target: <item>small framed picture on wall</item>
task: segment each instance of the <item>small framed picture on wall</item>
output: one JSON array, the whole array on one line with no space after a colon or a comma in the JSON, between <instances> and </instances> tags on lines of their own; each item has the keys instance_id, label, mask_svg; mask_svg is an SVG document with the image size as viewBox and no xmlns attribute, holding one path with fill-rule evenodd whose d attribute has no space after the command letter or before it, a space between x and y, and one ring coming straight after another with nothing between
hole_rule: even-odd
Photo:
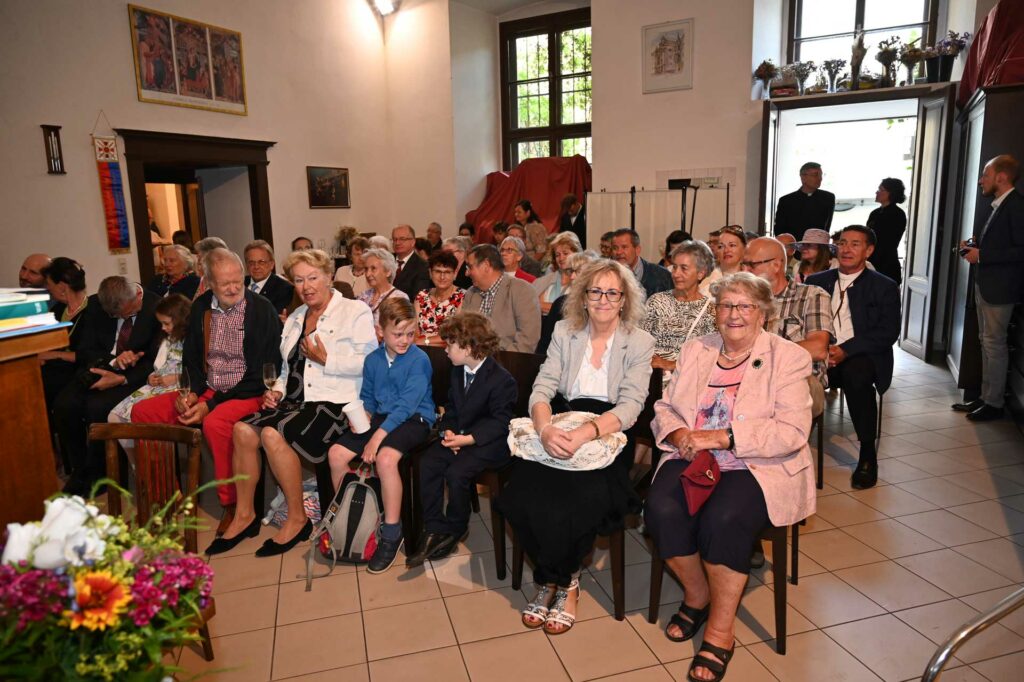
<instances>
[{"instance_id":1,"label":"small framed picture on wall","mask_svg":"<svg viewBox=\"0 0 1024 682\"><path fill-rule=\"evenodd\" d=\"M310 209L333 208L350 208L349 170L346 168L306 166L306 172Z\"/></svg>"},{"instance_id":2,"label":"small framed picture on wall","mask_svg":"<svg viewBox=\"0 0 1024 682\"><path fill-rule=\"evenodd\" d=\"M693 55L694 23L693 19L676 21L646 26L642 28L642 85L644 94L684 89L693 89Z\"/></svg>"}]
</instances>

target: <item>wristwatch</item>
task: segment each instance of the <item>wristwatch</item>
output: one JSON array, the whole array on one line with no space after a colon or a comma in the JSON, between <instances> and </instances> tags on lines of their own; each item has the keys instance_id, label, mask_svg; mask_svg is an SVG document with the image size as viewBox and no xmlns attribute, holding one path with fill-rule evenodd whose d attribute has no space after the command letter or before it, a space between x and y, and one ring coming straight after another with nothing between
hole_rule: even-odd
<instances>
[{"instance_id":1,"label":"wristwatch","mask_svg":"<svg viewBox=\"0 0 1024 682\"><path fill-rule=\"evenodd\" d=\"M733 430L731 426L726 429L728 437L728 443L727 450L735 450L735 441L734 434Z\"/></svg>"}]
</instances>

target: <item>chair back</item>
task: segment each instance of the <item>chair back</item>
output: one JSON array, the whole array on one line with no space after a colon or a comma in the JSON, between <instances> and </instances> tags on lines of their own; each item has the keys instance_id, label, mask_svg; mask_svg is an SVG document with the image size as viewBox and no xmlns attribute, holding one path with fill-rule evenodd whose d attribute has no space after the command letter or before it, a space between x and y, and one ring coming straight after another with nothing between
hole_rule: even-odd
<instances>
[{"instance_id":1,"label":"chair back","mask_svg":"<svg viewBox=\"0 0 1024 682\"><path fill-rule=\"evenodd\" d=\"M654 405L663 395L663 378L662 370L656 369L651 373L648 395L641 412L636 421L633 432L636 438L653 446L653 439L652 422L654 418Z\"/></svg>"},{"instance_id":2,"label":"chair back","mask_svg":"<svg viewBox=\"0 0 1024 682\"><path fill-rule=\"evenodd\" d=\"M502 350L495 357L496 361L510 373L515 380L518 390L518 394L514 417L529 417L528 404L533 385L541 366L547 356L536 354Z\"/></svg>"},{"instance_id":3,"label":"chair back","mask_svg":"<svg viewBox=\"0 0 1024 682\"><path fill-rule=\"evenodd\" d=\"M163 506L180 489L177 450L176 445L181 444L188 447L186 483L182 493L186 496L193 494L198 486L202 432L195 428L171 425L121 423L93 423L89 429L89 440L105 442L107 476L121 485L122 477L118 447L118 439L134 439L136 446L135 476L137 489L135 493L136 522L140 525L147 523L154 507ZM108 511L115 516L121 514L121 495L117 489L108 487ZM185 550L194 553L198 551L197 531L193 528L185 530Z\"/></svg>"},{"instance_id":4,"label":"chair back","mask_svg":"<svg viewBox=\"0 0 1024 682\"><path fill-rule=\"evenodd\" d=\"M425 352L430 360L433 374L432 383L432 395L436 407L441 407L446 405L448 401L448 395L451 383L452 364L444 348L436 346L420 345L419 348Z\"/></svg>"}]
</instances>

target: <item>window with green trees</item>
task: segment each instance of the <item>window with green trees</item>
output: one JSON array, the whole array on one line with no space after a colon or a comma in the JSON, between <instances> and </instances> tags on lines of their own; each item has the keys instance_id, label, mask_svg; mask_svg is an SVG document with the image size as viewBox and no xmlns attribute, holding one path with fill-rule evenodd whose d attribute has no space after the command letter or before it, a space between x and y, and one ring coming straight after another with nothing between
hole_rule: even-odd
<instances>
[{"instance_id":1,"label":"window with green trees","mask_svg":"<svg viewBox=\"0 0 1024 682\"><path fill-rule=\"evenodd\" d=\"M580 154L591 160L591 114L592 90L590 9L584 9L501 23L501 67L502 75L503 161L506 169L511 170L525 159L555 155L564 156Z\"/></svg>"}]
</instances>

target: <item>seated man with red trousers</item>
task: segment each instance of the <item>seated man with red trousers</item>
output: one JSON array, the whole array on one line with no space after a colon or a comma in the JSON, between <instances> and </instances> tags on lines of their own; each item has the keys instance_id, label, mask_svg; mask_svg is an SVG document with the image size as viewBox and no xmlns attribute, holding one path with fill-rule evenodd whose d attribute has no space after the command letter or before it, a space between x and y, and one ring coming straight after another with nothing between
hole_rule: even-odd
<instances>
[{"instance_id":1,"label":"seated man with red trousers","mask_svg":"<svg viewBox=\"0 0 1024 682\"><path fill-rule=\"evenodd\" d=\"M132 423L200 425L214 458L215 475L219 480L232 477L233 425L240 419L259 410L265 388L262 379L264 365L271 362L279 372L281 359L279 348L282 325L272 302L244 287L244 268L238 255L226 249L218 248L208 254L204 265L210 289L198 297L193 304L183 350L183 369L193 390L184 398L176 392L162 394L135 404L132 413ZM236 494L234 485L218 486L218 496L225 512L218 528L218 537L233 518Z\"/></svg>"}]
</instances>

